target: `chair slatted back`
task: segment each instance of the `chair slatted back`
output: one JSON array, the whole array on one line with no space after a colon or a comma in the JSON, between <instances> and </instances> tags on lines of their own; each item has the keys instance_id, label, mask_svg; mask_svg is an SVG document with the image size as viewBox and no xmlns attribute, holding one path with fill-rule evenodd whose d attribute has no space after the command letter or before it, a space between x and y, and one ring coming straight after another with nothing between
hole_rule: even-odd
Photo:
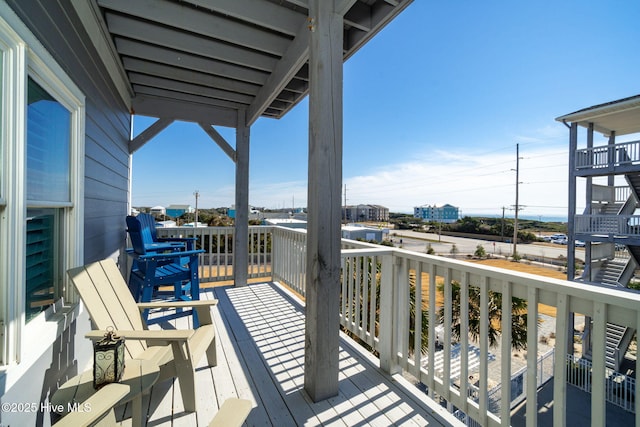
<instances>
[{"instance_id":1,"label":"chair slatted back","mask_svg":"<svg viewBox=\"0 0 640 427\"><path fill-rule=\"evenodd\" d=\"M144 227L138 217L134 216L127 216L126 218L127 230L129 234L134 252L139 255L144 255L147 253L145 247L145 243L153 243L148 228Z\"/></svg>"},{"instance_id":2,"label":"chair slatted back","mask_svg":"<svg viewBox=\"0 0 640 427\"><path fill-rule=\"evenodd\" d=\"M152 215L145 213L139 213L136 217L139 222L140 222L142 230L142 234L144 243L157 243L158 241L156 227L156 223L155 219Z\"/></svg>"},{"instance_id":3,"label":"chair slatted back","mask_svg":"<svg viewBox=\"0 0 640 427\"><path fill-rule=\"evenodd\" d=\"M122 330L134 331L146 329L141 319L140 312L115 261L111 259L107 259L70 270L68 273L90 315L92 321L95 327L102 330L113 327L115 331ZM125 343L129 357L134 358L145 350L146 346L142 341L134 340L126 340Z\"/></svg>"}]
</instances>

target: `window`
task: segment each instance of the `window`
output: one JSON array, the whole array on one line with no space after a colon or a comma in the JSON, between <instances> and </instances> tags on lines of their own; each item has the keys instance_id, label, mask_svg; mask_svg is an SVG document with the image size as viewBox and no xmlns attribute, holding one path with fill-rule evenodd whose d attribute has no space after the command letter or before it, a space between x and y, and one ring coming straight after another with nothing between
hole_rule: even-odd
<instances>
[{"instance_id":1,"label":"window","mask_svg":"<svg viewBox=\"0 0 640 427\"><path fill-rule=\"evenodd\" d=\"M35 318L38 314L56 301L60 295L61 282L56 278L60 277L59 263L60 259L60 240L62 228L59 223L62 213L59 209L27 209L26 230L27 241L26 248L26 296L25 317L27 322Z\"/></svg>"},{"instance_id":2,"label":"window","mask_svg":"<svg viewBox=\"0 0 640 427\"><path fill-rule=\"evenodd\" d=\"M29 78L27 94L28 98L27 125L27 200L31 202L35 201L54 202L70 202L69 171L70 162L69 155L70 151L71 113L31 78Z\"/></svg>"},{"instance_id":3,"label":"window","mask_svg":"<svg viewBox=\"0 0 640 427\"><path fill-rule=\"evenodd\" d=\"M27 147L26 194L27 198L25 317L28 322L61 297L63 284L63 257L61 244L64 239L64 228L61 220L64 216L64 208L57 207L60 203L70 205L70 157L71 113L30 77L28 81L27 94Z\"/></svg>"},{"instance_id":4,"label":"window","mask_svg":"<svg viewBox=\"0 0 640 427\"><path fill-rule=\"evenodd\" d=\"M0 364L9 365L19 362L19 370L26 370L58 337L63 316L58 316L77 301L64 272L83 263L84 243L83 181L84 175L84 97L75 84L20 20L7 8L0 8Z\"/></svg>"}]
</instances>

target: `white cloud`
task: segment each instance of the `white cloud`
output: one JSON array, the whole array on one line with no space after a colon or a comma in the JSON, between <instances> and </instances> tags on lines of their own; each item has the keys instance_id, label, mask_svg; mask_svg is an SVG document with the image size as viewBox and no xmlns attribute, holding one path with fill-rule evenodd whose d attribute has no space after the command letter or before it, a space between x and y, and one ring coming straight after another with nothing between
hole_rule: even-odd
<instances>
[{"instance_id":1,"label":"white cloud","mask_svg":"<svg viewBox=\"0 0 640 427\"><path fill-rule=\"evenodd\" d=\"M307 203L307 181L291 181L290 182L270 183L250 183L250 204L254 206L275 209L279 208L302 207L306 207Z\"/></svg>"},{"instance_id":2,"label":"white cloud","mask_svg":"<svg viewBox=\"0 0 640 427\"><path fill-rule=\"evenodd\" d=\"M410 161L388 166L368 174L346 179L348 204L369 203L385 205L395 212L411 212L415 205L448 203L459 207L463 213L495 215L502 214L502 207L511 208L515 203L516 181L516 156L514 147L513 153L501 151L484 154L464 153L440 150L421 155L421 161ZM567 154L556 146L541 149L528 147L520 149L519 206L527 206L519 215L567 216L567 186L568 166Z\"/></svg>"}]
</instances>

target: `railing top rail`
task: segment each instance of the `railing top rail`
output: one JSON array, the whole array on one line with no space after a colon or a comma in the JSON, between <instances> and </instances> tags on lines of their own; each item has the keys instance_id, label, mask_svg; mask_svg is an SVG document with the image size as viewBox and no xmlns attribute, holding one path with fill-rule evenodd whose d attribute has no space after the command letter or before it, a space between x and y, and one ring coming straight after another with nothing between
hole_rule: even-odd
<instances>
[{"instance_id":1,"label":"railing top rail","mask_svg":"<svg viewBox=\"0 0 640 427\"><path fill-rule=\"evenodd\" d=\"M514 296L518 296L517 290L523 291L529 287L538 288L540 295L540 302L552 306L557 306L556 298L559 293L586 304L590 301L600 301L634 313L640 311L640 293L624 288L613 288L605 286L590 285L586 286L582 283L521 272L480 264L433 255L423 254L395 248L389 248L393 256L433 265L436 269L436 274L442 275L444 271L449 270L453 273L452 279L459 280L468 275L472 286L476 286L475 281L478 277L489 279L489 285L490 289L501 292L501 284L507 282L515 284ZM609 313L610 316L617 317L619 313Z\"/></svg>"},{"instance_id":2,"label":"railing top rail","mask_svg":"<svg viewBox=\"0 0 640 427\"><path fill-rule=\"evenodd\" d=\"M232 230L236 227L232 226L211 226L201 227L179 226L172 226L168 227L158 227L157 230L189 230L193 231L194 230L204 230L219 229ZM265 225L251 225L248 229L267 229L274 228L273 226Z\"/></svg>"},{"instance_id":3,"label":"railing top rail","mask_svg":"<svg viewBox=\"0 0 640 427\"><path fill-rule=\"evenodd\" d=\"M353 255L357 256L376 255L388 255L392 253L393 249L391 248L383 248L380 247L376 248L364 248L346 249L342 249L341 252L342 255Z\"/></svg>"},{"instance_id":4,"label":"railing top rail","mask_svg":"<svg viewBox=\"0 0 640 427\"><path fill-rule=\"evenodd\" d=\"M577 151L592 151L604 149L614 148L629 145L639 144L640 140L637 140L633 141L621 142L611 145L613 144L607 144L590 147L579 148Z\"/></svg>"}]
</instances>

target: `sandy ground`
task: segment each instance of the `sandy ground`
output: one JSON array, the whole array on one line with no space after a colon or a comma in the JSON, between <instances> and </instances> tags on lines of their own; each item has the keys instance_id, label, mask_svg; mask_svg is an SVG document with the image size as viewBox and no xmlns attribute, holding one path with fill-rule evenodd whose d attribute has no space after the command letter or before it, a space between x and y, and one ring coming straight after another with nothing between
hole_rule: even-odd
<instances>
[{"instance_id":1,"label":"sandy ground","mask_svg":"<svg viewBox=\"0 0 640 427\"><path fill-rule=\"evenodd\" d=\"M566 273L560 271L556 268L545 267L533 265L522 262L515 262L507 260L497 259L489 259L485 260L471 261L486 265L501 268L543 276L565 280L567 278ZM556 316L556 308L542 304L538 304L538 309L540 313L554 317Z\"/></svg>"}]
</instances>

